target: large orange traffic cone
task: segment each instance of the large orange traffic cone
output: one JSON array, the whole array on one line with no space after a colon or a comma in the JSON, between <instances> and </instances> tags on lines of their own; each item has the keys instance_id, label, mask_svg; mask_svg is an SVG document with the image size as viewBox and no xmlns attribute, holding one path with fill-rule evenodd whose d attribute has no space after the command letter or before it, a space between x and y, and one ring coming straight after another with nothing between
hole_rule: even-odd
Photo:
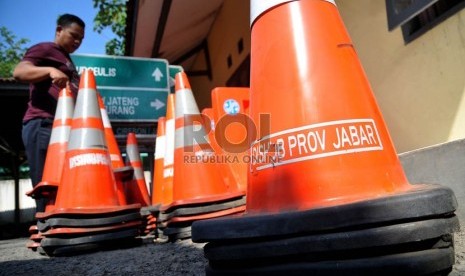
<instances>
[{"instance_id":1,"label":"large orange traffic cone","mask_svg":"<svg viewBox=\"0 0 465 276\"><path fill-rule=\"evenodd\" d=\"M436 185L410 185L406 178L367 79L334 2L329 0L285 1L269 1L251 0L251 7L251 86L250 115L257 129L267 129L266 133L259 133L250 150L251 161L247 191L247 215L239 218L196 222L193 226L193 241L211 241L205 248L205 253L210 262L209 272L213 275L224 273L234 274L249 273L257 274L276 273L363 275L404 273L417 275L441 273L452 268L454 254L450 234L458 229L458 219L452 214L456 208L456 200L450 189ZM269 120L263 120L265 114L269 114Z\"/></svg>"},{"instance_id":2,"label":"large orange traffic cone","mask_svg":"<svg viewBox=\"0 0 465 276\"><path fill-rule=\"evenodd\" d=\"M107 143L111 161L111 166L115 172L116 169L115 174L124 170L132 170L131 166L125 167L116 139L114 135L112 127L102 98L100 94L101 93L97 93L98 101L104 128L105 138ZM126 205L126 199L124 191L123 182L123 178L115 176L118 198L120 205Z\"/></svg>"},{"instance_id":3,"label":"large orange traffic cone","mask_svg":"<svg viewBox=\"0 0 465 276\"><path fill-rule=\"evenodd\" d=\"M212 102L212 108L214 112L214 119L217 124L215 132L215 137L217 137L217 142L222 149L222 154L228 155L233 161L229 163L230 168L236 180L237 186L241 191L247 191L248 152L251 136L249 136L249 125L252 123L248 115L249 99L249 88L229 87L218 87L213 89L211 94Z\"/></svg>"},{"instance_id":4,"label":"large orange traffic cone","mask_svg":"<svg viewBox=\"0 0 465 276\"><path fill-rule=\"evenodd\" d=\"M149 206L151 201L149 195L144 175L142 164L138 147L137 139L135 133L128 133L127 138L127 142L126 151L128 159L127 158L128 163L133 167L134 172L134 176L132 180L125 183L126 187L125 187L127 199L128 203L138 203L142 206Z\"/></svg>"},{"instance_id":5,"label":"large orange traffic cone","mask_svg":"<svg viewBox=\"0 0 465 276\"><path fill-rule=\"evenodd\" d=\"M59 95L49 144L43 172L42 181L26 194L34 198L46 198L46 207L45 211L49 211L53 209L63 169L62 170L65 159L65 155L73 116L74 104L74 99L68 87L61 90Z\"/></svg>"},{"instance_id":6,"label":"large orange traffic cone","mask_svg":"<svg viewBox=\"0 0 465 276\"><path fill-rule=\"evenodd\" d=\"M157 134L156 139L154 159L153 177L152 184L151 205L156 206L161 206L163 197L163 184L164 180L163 176L164 166L164 160L166 144L165 135L165 131L166 117L159 117L158 120Z\"/></svg>"}]
</instances>

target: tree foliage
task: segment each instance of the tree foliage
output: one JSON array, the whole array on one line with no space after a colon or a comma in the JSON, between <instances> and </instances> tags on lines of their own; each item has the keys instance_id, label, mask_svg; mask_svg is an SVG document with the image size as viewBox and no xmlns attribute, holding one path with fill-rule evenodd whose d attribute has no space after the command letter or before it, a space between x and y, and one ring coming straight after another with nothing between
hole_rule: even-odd
<instances>
[{"instance_id":1,"label":"tree foliage","mask_svg":"<svg viewBox=\"0 0 465 276\"><path fill-rule=\"evenodd\" d=\"M94 8L98 9L98 13L94 19L94 31L101 33L105 28L109 27L116 36L116 37L106 43L106 54L111 55L124 55L125 51L125 40L126 18L127 17L126 10L126 4L127 0L93 0Z\"/></svg>"},{"instance_id":2,"label":"tree foliage","mask_svg":"<svg viewBox=\"0 0 465 276\"><path fill-rule=\"evenodd\" d=\"M30 40L23 38L19 39L9 30L6 27L2 26L0 28L0 77L5 78L12 77L13 70L16 65L21 59L27 49L24 45Z\"/></svg>"}]
</instances>

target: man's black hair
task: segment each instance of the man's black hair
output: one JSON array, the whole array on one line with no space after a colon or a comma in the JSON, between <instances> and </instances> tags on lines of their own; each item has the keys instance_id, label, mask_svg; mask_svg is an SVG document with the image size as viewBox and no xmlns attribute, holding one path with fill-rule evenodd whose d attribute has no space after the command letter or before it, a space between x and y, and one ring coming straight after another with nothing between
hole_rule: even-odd
<instances>
[{"instance_id":1,"label":"man's black hair","mask_svg":"<svg viewBox=\"0 0 465 276\"><path fill-rule=\"evenodd\" d=\"M83 20L76 16L71 14L63 14L62 16L61 14L57 20L57 26L67 27L71 25L73 23L75 23L80 26L84 29L85 28L85 24Z\"/></svg>"}]
</instances>

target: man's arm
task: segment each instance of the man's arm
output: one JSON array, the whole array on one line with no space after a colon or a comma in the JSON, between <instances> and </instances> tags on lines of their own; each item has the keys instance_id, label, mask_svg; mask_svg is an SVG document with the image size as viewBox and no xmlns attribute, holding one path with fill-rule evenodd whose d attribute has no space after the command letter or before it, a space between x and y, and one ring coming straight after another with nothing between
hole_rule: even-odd
<instances>
[{"instance_id":1,"label":"man's arm","mask_svg":"<svg viewBox=\"0 0 465 276\"><path fill-rule=\"evenodd\" d=\"M13 73L13 77L17 80L21 82L34 83L39 82L45 80L49 78L52 79L52 83L57 84L60 88L64 88L69 80L67 76L63 72L53 67L44 67L36 66L28 61L21 61L15 68Z\"/></svg>"}]
</instances>

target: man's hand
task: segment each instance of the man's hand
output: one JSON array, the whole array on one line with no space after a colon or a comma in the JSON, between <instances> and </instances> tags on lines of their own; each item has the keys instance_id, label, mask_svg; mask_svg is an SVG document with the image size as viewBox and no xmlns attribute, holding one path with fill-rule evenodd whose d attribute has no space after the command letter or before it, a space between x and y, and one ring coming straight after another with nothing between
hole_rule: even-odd
<instances>
[{"instance_id":1,"label":"man's hand","mask_svg":"<svg viewBox=\"0 0 465 276\"><path fill-rule=\"evenodd\" d=\"M50 67L50 71L49 75L52 80L52 83L57 85L60 88L65 88L67 83L69 82L69 78L64 73L57 69L56 68Z\"/></svg>"}]
</instances>

